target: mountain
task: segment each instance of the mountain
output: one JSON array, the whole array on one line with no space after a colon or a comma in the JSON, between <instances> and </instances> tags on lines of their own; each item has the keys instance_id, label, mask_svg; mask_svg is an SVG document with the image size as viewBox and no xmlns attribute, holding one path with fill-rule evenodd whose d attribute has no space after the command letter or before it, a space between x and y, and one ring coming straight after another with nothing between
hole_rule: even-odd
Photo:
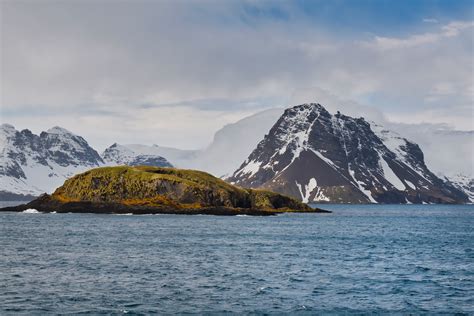
<instances>
[{"instance_id":1,"label":"mountain","mask_svg":"<svg viewBox=\"0 0 474 316\"><path fill-rule=\"evenodd\" d=\"M463 192L434 175L425 165L423 153L418 145L376 124L371 124L362 118L353 118L339 113L332 115L320 104L313 103L300 105L287 109L242 165L227 180L242 187L264 188L298 198L306 202L367 203L465 203L469 198Z\"/></svg>"},{"instance_id":2,"label":"mountain","mask_svg":"<svg viewBox=\"0 0 474 316\"><path fill-rule=\"evenodd\" d=\"M112 166L117 165L145 165L163 167L170 167L171 165L164 157L151 153L144 153L116 144L112 145L104 152L102 157L90 146L85 139L61 127L54 127L45 132L36 135L27 129L19 131L9 124L2 124L0 130L0 200L30 200L37 196L46 192L50 193L67 179L74 175L89 169L106 165Z\"/></svg>"},{"instance_id":3,"label":"mountain","mask_svg":"<svg viewBox=\"0 0 474 316\"><path fill-rule=\"evenodd\" d=\"M144 166L133 167L125 166L96 168L75 176L69 179L51 195L43 195L28 204L0 209L0 211L22 211L33 208L40 212L111 213L118 213L155 214L159 213L174 214L253 215L273 215L286 212L304 212L311 213L324 212L319 209L313 209L307 205L292 198L268 191L247 189L237 187L202 171Z\"/></svg>"},{"instance_id":4,"label":"mountain","mask_svg":"<svg viewBox=\"0 0 474 316\"><path fill-rule=\"evenodd\" d=\"M21 131L16 130L12 125L4 124L0 126L0 199L28 199L46 192L50 192L63 183L65 179L79 172L105 164L103 160L95 150L81 137L59 127L54 127L38 135L33 134L30 130L26 129Z\"/></svg>"},{"instance_id":5,"label":"mountain","mask_svg":"<svg viewBox=\"0 0 474 316\"><path fill-rule=\"evenodd\" d=\"M158 155L151 152L145 152L142 150L136 149L115 143L103 152L102 157L106 164L111 166L116 165L127 165L132 166L141 165L163 167L172 167L171 163L163 157Z\"/></svg>"},{"instance_id":6,"label":"mountain","mask_svg":"<svg viewBox=\"0 0 474 316\"><path fill-rule=\"evenodd\" d=\"M65 178L82 171L96 166L124 164L130 165L141 164L160 166L172 165L182 168L203 170L219 177L231 175L252 152L263 138L267 138L271 128L282 115L284 109L273 109L263 111L240 120L235 123L226 125L216 133L213 140L208 147L200 150L185 150L155 145L150 146L137 144L127 145L114 144L105 150L100 158L95 156L96 152L81 138L59 127L54 128L37 136L26 130L20 132L8 124L1 125L0 132L0 199L6 200L26 198L30 199L44 192L50 192L62 183ZM463 191L465 196L472 196L472 176L451 176L460 173L469 175L473 165L464 157L472 157L472 132L466 132L442 130L433 134L433 128L426 130L427 126L417 127L410 124L397 126L391 124L390 129L406 131L410 138L420 141L425 154L421 160L428 162L423 166L411 165L413 172L426 173L425 177L430 178L431 170L447 175L447 179L440 175L435 182L447 182L446 186L442 185L447 190ZM371 132L394 154L398 154L399 158L421 155L405 150L417 146L413 142L405 139L395 132L390 131L379 124L363 121L370 125ZM82 139L76 146L83 149L77 152L66 150L61 151L69 158L60 162L60 153L53 155L48 151L46 138L50 139L57 134L68 135ZM364 194L357 182L346 172L346 187L357 186L348 191L359 198L349 199L342 197L341 201L354 201L363 202L372 201L368 195ZM307 190L303 185L310 187L309 178L297 181L305 195ZM333 116L334 121L338 116L341 123L347 116L338 114ZM26 150L24 143L29 143L24 139L32 139L30 148ZM298 185L293 195L302 198ZM64 140L67 147L77 142L73 140ZM324 190L320 190L318 201L323 200ZM243 181L244 176L239 173L237 181ZM24 154L27 161L16 160ZM356 160L352 160L351 169L355 169ZM330 143L331 138L326 138L326 146ZM439 169L447 166L449 161L451 168ZM365 184L367 180L356 178ZM416 157L410 160L421 162ZM400 184L394 177L391 181ZM457 166L464 166L459 170L455 170ZM399 202L400 196L393 193L399 197L394 200ZM95 157L88 161L87 156ZM387 178L391 174L387 169ZM425 135L433 135L432 139ZM321 152L328 149L323 147ZM348 121L347 126L352 126Z\"/></svg>"},{"instance_id":7,"label":"mountain","mask_svg":"<svg viewBox=\"0 0 474 316\"><path fill-rule=\"evenodd\" d=\"M175 148L159 146L160 145L124 144L119 144L115 143L103 151L102 156L109 164L121 162L120 164L132 165L126 162L134 161L134 157L160 157L165 160L167 164L171 164L176 167L185 168L191 168L192 163L196 158L199 152L198 150L184 150ZM159 162L161 159L158 159Z\"/></svg>"}]
</instances>

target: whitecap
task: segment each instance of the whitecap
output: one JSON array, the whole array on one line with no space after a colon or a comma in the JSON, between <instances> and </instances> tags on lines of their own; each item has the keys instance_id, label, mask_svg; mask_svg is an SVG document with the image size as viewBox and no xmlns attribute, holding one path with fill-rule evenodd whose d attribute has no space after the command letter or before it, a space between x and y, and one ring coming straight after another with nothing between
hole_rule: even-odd
<instances>
[{"instance_id":1,"label":"whitecap","mask_svg":"<svg viewBox=\"0 0 474 316\"><path fill-rule=\"evenodd\" d=\"M29 208L31 209L27 209L22 212L22 213L33 214L37 214L41 212L37 211L39 210L33 209Z\"/></svg>"}]
</instances>

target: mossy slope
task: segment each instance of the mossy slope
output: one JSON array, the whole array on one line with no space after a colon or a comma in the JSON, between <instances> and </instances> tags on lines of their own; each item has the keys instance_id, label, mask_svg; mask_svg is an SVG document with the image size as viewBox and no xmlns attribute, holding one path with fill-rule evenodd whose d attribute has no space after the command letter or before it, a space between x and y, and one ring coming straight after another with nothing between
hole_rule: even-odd
<instances>
[{"instance_id":1,"label":"mossy slope","mask_svg":"<svg viewBox=\"0 0 474 316\"><path fill-rule=\"evenodd\" d=\"M133 207L170 208L182 210L215 207L220 207L232 209L245 209L266 210L275 212L294 211L314 211L310 207L292 198L276 193L260 190L245 189L235 186L204 172L193 170L188 170L143 166L121 166L117 167L106 167L93 169L75 176L67 181L51 195L51 199L60 203L88 202L99 203L114 203Z\"/></svg>"}]
</instances>

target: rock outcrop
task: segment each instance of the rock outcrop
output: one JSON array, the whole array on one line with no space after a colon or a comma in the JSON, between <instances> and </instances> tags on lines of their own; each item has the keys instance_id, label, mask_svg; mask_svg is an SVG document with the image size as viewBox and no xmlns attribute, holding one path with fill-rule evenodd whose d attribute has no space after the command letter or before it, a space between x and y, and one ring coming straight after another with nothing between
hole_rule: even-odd
<instances>
[{"instance_id":1,"label":"rock outcrop","mask_svg":"<svg viewBox=\"0 0 474 316\"><path fill-rule=\"evenodd\" d=\"M285 212L306 212L310 213L323 212L319 209L313 209L307 205L289 197L280 194L262 190L246 189L235 186L201 171L143 166L132 167L126 166L96 168L75 176L69 179L51 195L46 194L27 204L1 209L3 211L22 211L26 209L35 209L41 212L59 212L123 213L147 214L160 213L177 214L252 215L272 215Z\"/></svg>"}]
</instances>

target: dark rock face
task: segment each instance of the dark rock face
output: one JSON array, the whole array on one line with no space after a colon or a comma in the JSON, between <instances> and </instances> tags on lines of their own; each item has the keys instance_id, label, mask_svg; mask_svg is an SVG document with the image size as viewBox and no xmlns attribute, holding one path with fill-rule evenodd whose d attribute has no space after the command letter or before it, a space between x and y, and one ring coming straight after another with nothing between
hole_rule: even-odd
<instances>
[{"instance_id":1,"label":"dark rock face","mask_svg":"<svg viewBox=\"0 0 474 316\"><path fill-rule=\"evenodd\" d=\"M270 131L236 172L227 180L240 186L256 188L265 188L301 199L306 202L369 203L464 203L468 201L466 194L434 175L425 165L423 154L419 146L376 124L371 124L362 118L353 118L338 113L332 116L322 105L313 103L300 105L287 109Z\"/></svg>"},{"instance_id":2,"label":"dark rock face","mask_svg":"<svg viewBox=\"0 0 474 316\"><path fill-rule=\"evenodd\" d=\"M31 208L43 213L49 213L53 212L60 213L84 213L107 214L132 214L136 215L157 214L194 215L205 215L228 216L244 215L255 216L271 216L281 214L281 212L267 210L247 208L232 208L221 206L212 206L195 208L181 209L174 208L167 206L135 206L125 205L118 203L92 202L88 201L80 202L59 203L51 198L49 195L45 195L29 203L17 206L0 208L0 212L21 212ZM307 213L330 213L332 212L320 209L313 209L304 212Z\"/></svg>"}]
</instances>

